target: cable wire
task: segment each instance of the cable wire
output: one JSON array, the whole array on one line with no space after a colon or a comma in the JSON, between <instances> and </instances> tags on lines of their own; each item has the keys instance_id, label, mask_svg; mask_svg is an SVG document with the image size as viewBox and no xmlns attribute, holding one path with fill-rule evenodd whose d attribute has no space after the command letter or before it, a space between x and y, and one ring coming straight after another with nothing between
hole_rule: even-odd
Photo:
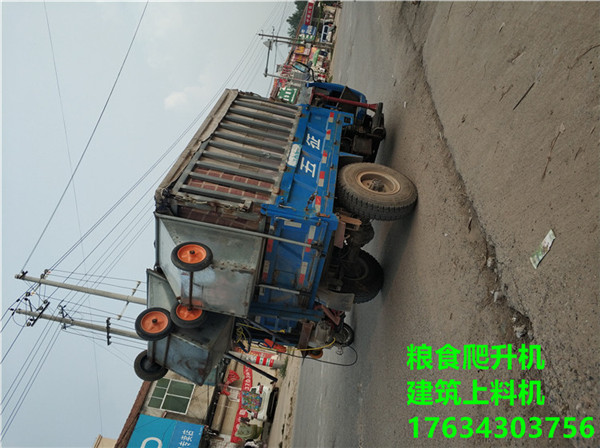
<instances>
[{"instance_id":1,"label":"cable wire","mask_svg":"<svg viewBox=\"0 0 600 448\"><path fill-rule=\"evenodd\" d=\"M34 246L25 263L22 270L25 268L46 232L65 196L66 192L73 181L75 175L84 157L88 150L92 140L108 105L129 55L146 11L148 4L148 0L145 5L139 20L134 34L110 92L90 137L78 162L55 208L41 234ZM0 437L0 441L2 441L10 428L21 406L30 390L32 385L39 373L58 337L60 330L53 335L47 345L44 354L37 364L34 375L30 379L19 399L17 404L7 419L5 419ZM12 382L11 389L14 385L14 390L4 396L2 400L2 408L3 410L13 396L14 392L21 382L24 376L19 376L18 383ZM28 359L22 366L21 369L26 368L26 371L32 365L33 359L43 344L37 343L35 352L30 352ZM18 340L18 336L13 340L13 345ZM39 337L38 342L47 338ZM45 330L43 336L49 333Z\"/></svg>"},{"instance_id":2,"label":"cable wire","mask_svg":"<svg viewBox=\"0 0 600 448\"><path fill-rule=\"evenodd\" d=\"M43 4L48 34L52 57L55 78L59 100L62 121L69 166L71 174L73 174L73 169L67 128L64 109L62 94L59 79L52 36L46 3L46 1L44 0ZM73 193L77 219L78 228L80 236L82 235L81 226L81 222L77 197L74 180L72 184L73 188ZM83 253L83 244L82 246L82 255Z\"/></svg>"},{"instance_id":3,"label":"cable wire","mask_svg":"<svg viewBox=\"0 0 600 448\"><path fill-rule=\"evenodd\" d=\"M46 232L56 213L63 200L65 195L75 176L80 166L82 161L86 154L109 103L121 74L126 63L145 14L149 1L147 0L144 7L133 36L126 53L105 103L98 118L91 134L77 163L61 196L55 208L45 226L41 234L23 265L22 270L24 270L38 246Z\"/></svg>"},{"instance_id":4,"label":"cable wire","mask_svg":"<svg viewBox=\"0 0 600 448\"><path fill-rule=\"evenodd\" d=\"M45 330L38 340L37 347L45 346L44 355L37 362L35 373L28 382L24 391L19 398L18 403L3 428L1 439L6 434L33 384L60 334L60 326L57 326L57 330L52 334ZM122 65L106 103L97 122L93 132L70 178L66 188L40 237L34 246L24 265L23 269L30 260L46 232L64 197L65 193L72 181L90 144L111 97L128 55L136 36L148 3L147 2ZM219 91L207 104L204 108L181 133L174 142L142 177L121 199L115 206L119 205L170 153L197 123L220 95ZM248 57L249 51L246 51L232 72L223 83L224 88L233 78L238 71L238 80L240 67L248 67L252 58L245 60L244 56ZM81 237L65 255L54 264L53 269L61 263L71 251L81 243L115 208L111 208L100 221ZM83 305L82 301L75 302L69 297L66 302L74 305L74 313L78 311ZM110 271L115 265L110 263L105 252L100 258L109 264L105 271ZM29 363L22 365L32 366L35 356L31 356ZM122 249L118 256L120 260L126 251ZM33 351L29 354L37 355L38 351ZM47 297L54 297L54 292ZM111 250L110 257L115 253ZM75 294L67 296L73 298ZM256 54L256 48L252 54ZM165 171L169 171L170 165ZM104 278L107 276L99 276Z\"/></svg>"}]
</instances>

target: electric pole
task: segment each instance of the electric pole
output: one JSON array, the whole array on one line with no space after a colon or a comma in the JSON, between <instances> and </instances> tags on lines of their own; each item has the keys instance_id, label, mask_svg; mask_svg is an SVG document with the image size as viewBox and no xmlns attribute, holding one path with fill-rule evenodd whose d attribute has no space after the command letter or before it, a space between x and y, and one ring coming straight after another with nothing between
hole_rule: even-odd
<instances>
[{"instance_id":1,"label":"electric pole","mask_svg":"<svg viewBox=\"0 0 600 448\"><path fill-rule=\"evenodd\" d=\"M22 273L15 275L15 278L22 280L45 285L52 286L64 289L95 295L137 304L146 305L146 299L111 292L64 283L52 281L44 278L39 278L28 276Z\"/></svg>"}]
</instances>

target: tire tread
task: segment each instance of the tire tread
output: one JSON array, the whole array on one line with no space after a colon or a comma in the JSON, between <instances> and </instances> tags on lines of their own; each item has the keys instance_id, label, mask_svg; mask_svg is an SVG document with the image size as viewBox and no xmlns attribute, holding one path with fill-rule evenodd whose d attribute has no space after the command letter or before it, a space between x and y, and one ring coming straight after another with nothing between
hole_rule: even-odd
<instances>
[{"instance_id":1,"label":"tire tread","mask_svg":"<svg viewBox=\"0 0 600 448\"><path fill-rule=\"evenodd\" d=\"M410 213L415 207L417 199L417 193L416 189L410 180L401 174L387 167L375 164L356 163L345 166L340 171L337 194L341 204L352 213L364 218L378 220L397 220ZM378 169L389 174L394 173L412 184L412 190L408 196L404 198L400 198L396 197L391 200L376 202L357 186L353 174L355 171L359 171L362 167L367 167L371 170Z\"/></svg>"}]
</instances>

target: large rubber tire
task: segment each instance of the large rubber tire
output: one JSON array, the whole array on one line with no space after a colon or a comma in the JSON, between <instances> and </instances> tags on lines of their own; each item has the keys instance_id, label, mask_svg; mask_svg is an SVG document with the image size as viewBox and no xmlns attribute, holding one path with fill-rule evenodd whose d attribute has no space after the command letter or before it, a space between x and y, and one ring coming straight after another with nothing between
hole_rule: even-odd
<instances>
[{"instance_id":1,"label":"large rubber tire","mask_svg":"<svg viewBox=\"0 0 600 448\"><path fill-rule=\"evenodd\" d=\"M163 338L170 334L173 328L173 324L169 312L159 307L155 307L151 308L148 308L138 315L135 324L136 333L143 339L147 341L155 341Z\"/></svg>"},{"instance_id":2,"label":"large rubber tire","mask_svg":"<svg viewBox=\"0 0 600 448\"><path fill-rule=\"evenodd\" d=\"M339 173L338 182L338 197L341 205L349 211L363 218L379 220L395 220L413 211L417 199L417 189L411 180L391 168L376 164L368 163L353 163L342 168Z\"/></svg>"},{"instance_id":3,"label":"large rubber tire","mask_svg":"<svg viewBox=\"0 0 600 448\"><path fill-rule=\"evenodd\" d=\"M355 293L354 303L358 304L367 302L375 298L383 286L384 278L384 273L382 268L376 259L362 249L360 251L356 261L350 268L346 270L342 279L343 284L341 292L350 293Z\"/></svg>"},{"instance_id":4,"label":"large rubber tire","mask_svg":"<svg viewBox=\"0 0 600 448\"><path fill-rule=\"evenodd\" d=\"M195 242L186 242L178 245L171 251L171 260L174 265L180 269L189 272L194 272L202 270L209 266L212 262L213 256L211 249L204 244Z\"/></svg>"},{"instance_id":5,"label":"large rubber tire","mask_svg":"<svg viewBox=\"0 0 600 448\"><path fill-rule=\"evenodd\" d=\"M176 302L171 310L170 315L173 322L177 327L185 329L192 329L199 328L203 324L207 317L207 312L199 308L194 308L189 311L187 306Z\"/></svg>"},{"instance_id":6,"label":"large rubber tire","mask_svg":"<svg viewBox=\"0 0 600 448\"><path fill-rule=\"evenodd\" d=\"M168 369L152 361L148 357L147 349L139 354L136 358L134 362L134 371L138 377L145 381L156 381L164 377L168 371Z\"/></svg>"}]
</instances>

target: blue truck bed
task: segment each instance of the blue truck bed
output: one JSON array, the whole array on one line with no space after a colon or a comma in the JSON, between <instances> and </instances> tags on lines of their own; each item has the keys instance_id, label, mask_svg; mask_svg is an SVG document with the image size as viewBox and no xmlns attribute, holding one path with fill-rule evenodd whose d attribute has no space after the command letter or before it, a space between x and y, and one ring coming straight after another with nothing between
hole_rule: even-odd
<instances>
[{"instance_id":1,"label":"blue truck bed","mask_svg":"<svg viewBox=\"0 0 600 448\"><path fill-rule=\"evenodd\" d=\"M284 242L269 240L266 247L261 282L270 287L262 287L257 300L251 307L251 313L262 317L257 321L275 330L288 330L295 326L298 319L320 320L322 313L314 309L317 297L317 292L328 250L338 225L338 219L334 212L334 197L342 127L352 123L352 115L304 105L295 136L295 141L289 153L280 191L275 203L263 205L264 214L270 218L269 234L290 240L304 242L312 247L304 247Z\"/></svg>"}]
</instances>

